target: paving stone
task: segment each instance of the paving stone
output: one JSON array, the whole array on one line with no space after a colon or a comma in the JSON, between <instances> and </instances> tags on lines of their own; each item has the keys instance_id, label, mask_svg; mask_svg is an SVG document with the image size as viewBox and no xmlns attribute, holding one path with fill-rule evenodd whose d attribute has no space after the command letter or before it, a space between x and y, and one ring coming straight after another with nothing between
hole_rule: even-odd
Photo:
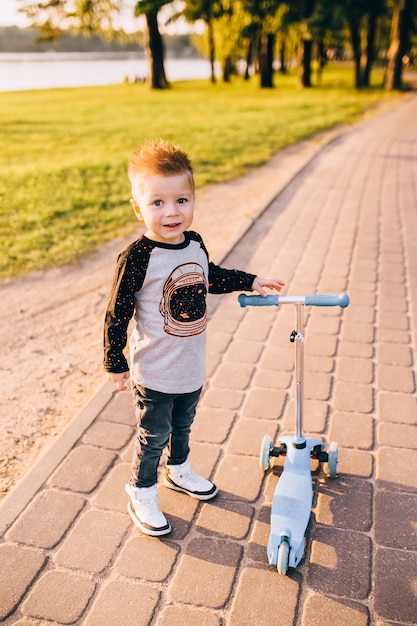
<instances>
[{"instance_id":1,"label":"paving stone","mask_svg":"<svg viewBox=\"0 0 417 626\"><path fill-rule=\"evenodd\" d=\"M386 342L391 342L397 344L408 344L410 339L408 331L388 328L378 328L377 331L377 338L376 336L377 343Z\"/></svg>"},{"instance_id":2,"label":"paving stone","mask_svg":"<svg viewBox=\"0 0 417 626\"><path fill-rule=\"evenodd\" d=\"M199 501L186 495L161 486L159 489L159 499L160 507L171 524L172 530L168 537L169 541L179 541L185 538L190 531L194 522L197 510L199 506ZM132 531L136 533L141 533L136 527L132 526ZM221 497L220 493L216 498Z\"/></svg>"},{"instance_id":3,"label":"paving stone","mask_svg":"<svg viewBox=\"0 0 417 626\"><path fill-rule=\"evenodd\" d=\"M310 399L306 399L303 403L303 428L305 432L318 434L323 433L326 429L327 419L329 408L328 403ZM291 400L286 406L284 416L281 423L282 432L293 435L296 428L296 415L297 417L295 401Z\"/></svg>"},{"instance_id":4,"label":"paving stone","mask_svg":"<svg viewBox=\"0 0 417 626\"><path fill-rule=\"evenodd\" d=\"M129 482L130 474L130 464L124 463L117 463L110 471L94 496L92 502L95 508L111 510L125 513L127 509L128 496L125 491L125 484Z\"/></svg>"},{"instance_id":5,"label":"paving stone","mask_svg":"<svg viewBox=\"0 0 417 626\"><path fill-rule=\"evenodd\" d=\"M378 362L382 364L403 366L409 368L412 364L412 356L410 347L403 344L387 343L379 343L377 347L377 352Z\"/></svg>"},{"instance_id":6,"label":"paving stone","mask_svg":"<svg viewBox=\"0 0 417 626\"><path fill-rule=\"evenodd\" d=\"M342 447L356 448L368 450L372 449L373 445L373 441L374 419L370 415L359 413L353 413L336 411L331 415L330 422L329 433L328 437L329 441L335 441Z\"/></svg>"},{"instance_id":7,"label":"paving stone","mask_svg":"<svg viewBox=\"0 0 417 626\"><path fill-rule=\"evenodd\" d=\"M134 579L139 579L150 582L160 582L165 580L171 573L179 553L179 547L173 542L165 538L161 539L145 536L132 536L125 544L114 566L114 573Z\"/></svg>"},{"instance_id":8,"label":"paving stone","mask_svg":"<svg viewBox=\"0 0 417 626\"><path fill-rule=\"evenodd\" d=\"M257 499L261 486L263 474L259 466L259 459L254 457L249 457L227 454L221 461L215 475L215 481L222 492L222 497L229 499L243 499L251 502Z\"/></svg>"},{"instance_id":9,"label":"paving stone","mask_svg":"<svg viewBox=\"0 0 417 626\"><path fill-rule=\"evenodd\" d=\"M226 350L232 339L232 334L223 332L210 331L207 335L207 354L222 354Z\"/></svg>"},{"instance_id":10,"label":"paving stone","mask_svg":"<svg viewBox=\"0 0 417 626\"><path fill-rule=\"evenodd\" d=\"M232 368L228 362L220 365L214 376L212 377L211 384L220 389L241 389L243 390L247 388L254 372L254 366L243 363L235 363Z\"/></svg>"},{"instance_id":11,"label":"paving stone","mask_svg":"<svg viewBox=\"0 0 417 626\"><path fill-rule=\"evenodd\" d=\"M382 328L408 330L409 326L408 318L406 314L402 314L397 311L393 312L387 311L381 311L378 317L379 327Z\"/></svg>"},{"instance_id":12,"label":"paving stone","mask_svg":"<svg viewBox=\"0 0 417 626\"><path fill-rule=\"evenodd\" d=\"M89 493L94 490L103 478L117 456L112 452L90 446L80 445L71 451L67 458L61 464L52 476L50 480L50 485L77 492L85 493Z\"/></svg>"},{"instance_id":13,"label":"paving stone","mask_svg":"<svg viewBox=\"0 0 417 626\"><path fill-rule=\"evenodd\" d=\"M403 624L409 623L414 625L417 613L417 596L415 590L415 574L412 579L409 574L417 571L417 553L381 548L376 553L374 570L375 574L375 600L374 604L376 613L379 618Z\"/></svg>"},{"instance_id":14,"label":"paving stone","mask_svg":"<svg viewBox=\"0 0 417 626\"><path fill-rule=\"evenodd\" d=\"M264 435L268 433L271 437L275 436L276 426L270 420L254 419L249 419L241 418L236 424L228 441L227 448L228 453L235 454L252 455L258 458L261 444Z\"/></svg>"},{"instance_id":15,"label":"paving stone","mask_svg":"<svg viewBox=\"0 0 417 626\"><path fill-rule=\"evenodd\" d=\"M208 407L232 410L236 410L240 408L245 394L239 390L224 389L220 390L216 388L209 388L204 394L200 402L201 408Z\"/></svg>"},{"instance_id":16,"label":"paving stone","mask_svg":"<svg viewBox=\"0 0 417 626\"><path fill-rule=\"evenodd\" d=\"M7 539L25 544L47 549L51 549L57 545L80 512L85 504L85 500L80 496L55 490L46 489L40 492L7 534Z\"/></svg>"},{"instance_id":17,"label":"paving stone","mask_svg":"<svg viewBox=\"0 0 417 626\"><path fill-rule=\"evenodd\" d=\"M217 408L199 407L191 430L190 441L197 441L209 443L223 443L227 438L236 417L236 411L227 409Z\"/></svg>"},{"instance_id":18,"label":"paving stone","mask_svg":"<svg viewBox=\"0 0 417 626\"><path fill-rule=\"evenodd\" d=\"M89 578L62 571L53 570L45 573L35 585L22 605L22 613L27 616L48 620L60 624L70 624L80 619L85 610L90 599L93 595L95 588L95 583Z\"/></svg>"},{"instance_id":19,"label":"paving stone","mask_svg":"<svg viewBox=\"0 0 417 626\"><path fill-rule=\"evenodd\" d=\"M417 496L405 493L400 493L392 491L381 490L376 493L374 518L375 540L380 545L391 548L417 551L417 536L415 530L417 526Z\"/></svg>"},{"instance_id":20,"label":"paving stone","mask_svg":"<svg viewBox=\"0 0 417 626\"><path fill-rule=\"evenodd\" d=\"M306 356L310 355L314 355L332 357L336 355L337 349L338 338L336 336L315 335L309 336L305 343L305 352Z\"/></svg>"},{"instance_id":21,"label":"paving stone","mask_svg":"<svg viewBox=\"0 0 417 626\"><path fill-rule=\"evenodd\" d=\"M330 357L326 357L317 355L306 355L304 361L304 367L305 377L308 378L310 372L315 372L332 373L334 369L334 358Z\"/></svg>"},{"instance_id":22,"label":"paving stone","mask_svg":"<svg viewBox=\"0 0 417 626\"><path fill-rule=\"evenodd\" d=\"M329 374L318 372L309 372L308 375L304 380L304 398L309 399L325 401L329 399L333 381L333 377Z\"/></svg>"},{"instance_id":23,"label":"paving stone","mask_svg":"<svg viewBox=\"0 0 417 626\"><path fill-rule=\"evenodd\" d=\"M246 555L253 563L263 567L268 567L267 547L271 529L270 521L271 507L264 505L259 512L259 519L256 520L253 526L249 542L248 542L246 550ZM274 573L277 573L275 566L274 568Z\"/></svg>"},{"instance_id":24,"label":"paving stone","mask_svg":"<svg viewBox=\"0 0 417 626\"><path fill-rule=\"evenodd\" d=\"M209 502L203 504L196 522L196 529L203 533L222 535L226 537L232 537L238 540L244 539L247 535L255 512L253 507L243 502L226 500L221 496Z\"/></svg>"},{"instance_id":25,"label":"paving stone","mask_svg":"<svg viewBox=\"0 0 417 626\"><path fill-rule=\"evenodd\" d=\"M157 626L221 626L223 623L222 617L207 609L190 607L185 605L179 606L167 605L161 612L158 617L156 622Z\"/></svg>"},{"instance_id":26,"label":"paving stone","mask_svg":"<svg viewBox=\"0 0 417 626\"><path fill-rule=\"evenodd\" d=\"M271 326L271 317L268 318L269 312L263 311L256 311L253 316L254 311L247 311L245 318L240 324L234 336L237 340L264 341L267 339Z\"/></svg>"},{"instance_id":27,"label":"paving stone","mask_svg":"<svg viewBox=\"0 0 417 626\"><path fill-rule=\"evenodd\" d=\"M388 422L399 423L415 424L417 412L417 397L413 395L393 393L379 393L377 399L378 418Z\"/></svg>"},{"instance_id":28,"label":"paving stone","mask_svg":"<svg viewBox=\"0 0 417 626\"><path fill-rule=\"evenodd\" d=\"M69 568L78 569L92 573L99 573L107 567L120 544L130 523L129 516L113 512L93 509L85 513L78 521L55 555L54 560L56 564Z\"/></svg>"},{"instance_id":29,"label":"paving stone","mask_svg":"<svg viewBox=\"0 0 417 626\"><path fill-rule=\"evenodd\" d=\"M241 412L242 415L248 418L260 418L277 420L282 413L282 410L288 394L284 390L279 390L254 388L247 392Z\"/></svg>"},{"instance_id":30,"label":"paving stone","mask_svg":"<svg viewBox=\"0 0 417 626\"><path fill-rule=\"evenodd\" d=\"M415 382L413 372L407 367L380 365L377 369L377 383L380 390L385 391L408 393L413 393L415 390Z\"/></svg>"},{"instance_id":31,"label":"paving stone","mask_svg":"<svg viewBox=\"0 0 417 626\"><path fill-rule=\"evenodd\" d=\"M262 343L257 341L241 341L235 340L229 345L223 357L225 362L229 363L243 363L256 364L264 348Z\"/></svg>"},{"instance_id":32,"label":"paving stone","mask_svg":"<svg viewBox=\"0 0 417 626\"><path fill-rule=\"evenodd\" d=\"M176 568L175 573L168 590L168 595L171 600L176 603L196 604L200 606L215 608L221 608L229 599L231 592L236 570L242 558L242 547L233 542L208 538L197 538L191 540L187 547L187 553L183 554Z\"/></svg>"},{"instance_id":33,"label":"paving stone","mask_svg":"<svg viewBox=\"0 0 417 626\"><path fill-rule=\"evenodd\" d=\"M280 576L276 571L247 567L240 573L227 624L231 626L270 626L274 623L287 624L292 624L299 591L299 583L288 576Z\"/></svg>"},{"instance_id":34,"label":"paving stone","mask_svg":"<svg viewBox=\"0 0 417 626\"><path fill-rule=\"evenodd\" d=\"M260 387L266 389L288 389L292 381L292 374L289 372L284 372L269 370L257 369L252 380L252 385L256 387Z\"/></svg>"},{"instance_id":35,"label":"paving stone","mask_svg":"<svg viewBox=\"0 0 417 626\"><path fill-rule=\"evenodd\" d=\"M360 450L344 448L339 448L339 457L338 470L339 474L346 474L356 476L363 478L370 478L373 474L373 456L371 453Z\"/></svg>"},{"instance_id":36,"label":"paving stone","mask_svg":"<svg viewBox=\"0 0 417 626\"><path fill-rule=\"evenodd\" d=\"M377 425L377 440L380 445L387 446L393 446L401 448L408 448L417 449L417 426L405 424L391 423L384 422Z\"/></svg>"},{"instance_id":37,"label":"paving stone","mask_svg":"<svg viewBox=\"0 0 417 626\"><path fill-rule=\"evenodd\" d=\"M319 593L359 600L367 597L371 587L371 558L372 550L370 538L361 533L318 526L314 530L314 534L311 546L310 566L308 572L308 583L309 587Z\"/></svg>"},{"instance_id":38,"label":"paving stone","mask_svg":"<svg viewBox=\"0 0 417 626\"><path fill-rule=\"evenodd\" d=\"M261 358L258 363L258 367L268 371L292 371L294 367L294 363L295 353L293 348L278 347L278 349L274 349L266 347L262 353Z\"/></svg>"},{"instance_id":39,"label":"paving stone","mask_svg":"<svg viewBox=\"0 0 417 626\"><path fill-rule=\"evenodd\" d=\"M303 606L302 621L302 626L333 626L337 623L337 626L368 626L369 622L369 615L367 610L364 606L345 600L331 598L321 595L312 593L308 597Z\"/></svg>"},{"instance_id":40,"label":"paving stone","mask_svg":"<svg viewBox=\"0 0 417 626\"><path fill-rule=\"evenodd\" d=\"M382 482L384 486L401 487L413 490L417 489L417 459L415 451L410 449L402 449L390 447L382 447L377 450L376 457L376 479Z\"/></svg>"},{"instance_id":41,"label":"paving stone","mask_svg":"<svg viewBox=\"0 0 417 626\"><path fill-rule=\"evenodd\" d=\"M364 532L369 531L372 525L372 507L373 489L371 483L351 477L340 476L335 480L327 480L321 483L319 488L315 510L316 518L317 523L335 528L352 530Z\"/></svg>"},{"instance_id":42,"label":"paving stone","mask_svg":"<svg viewBox=\"0 0 417 626\"><path fill-rule=\"evenodd\" d=\"M341 341L338 347L338 355L341 357L353 357L360 358L369 359L373 358L374 352L374 344L363 344L355 343L347 341Z\"/></svg>"},{"instance_id":43,"label":"paving stone","mask_svg":"<svg viewBox=\"0 0 417 626\"><path fill-rule=\"evenodd\" d=\"M355 383L350 383L336 382L335 386L333 404L334 409L342 411L347 411L364 413L368 413L372 412L374 404L373 395L373 391L372 386Z\"/></svg>"},{"instance_id":44,"label":"paving stone","mask_svg":"<svg viewBox=\"0 0 417 626\"><path fill-rule=\"evenodd\" d=\"M348 341L355 343L366 343L370 344L374 343L375 336L375 332L373 324L368 324L356 322L345 321L342 328L341 339L342 343Z\"/></svg>"},{"instance_id":45,"label":"paving stone","mask_svg":"<svg viewBox=\"0 0 417 626\"><path fill-rule=\"evenodd\" d=\"M133 428L121 424L109 422L102 420L98 420L87 430L82 440L86 444L91 444L91 445L112 450L120 450L128 443L134 432Z\"/></svg>"},{"instance_id":46,"label":"paving stone","mask_svg":"<svg viewBox=\"0 0 417 626\"><path fill-rule=\"evenodd\" d=\"M344 382L350 382L368 384L372 383L374 377L373 368L374 370L373 362L369 359L349 357L340 357L337 364L336 373L337 380Z\"/></svg>"},{"instance_id":47,"label":"paving stone","mask_svg":"<svg viewBox=\"0 0 417 626\"><path fill-rule=\"evenodd\" d=\"M331 316L323 314L323 310L320 306L321 311L315 309L310 313L308 321L306 325L306 333L308 336L317 334L330 335L339 335L341 322L339 316Z\"/></svg>"},{"instance_id":48,"label":"paving stone","mask_svg":"<svg viewBox=\"0 0 417 626\"><path fill-rule=\"evenodd\" d=\"M131 582L110 580L100 590L95 600L91 610L83 622L84 626L114 626L118 624L125 626L135 626L149 624L153 616L160 597L160 593L149 585L137 584Z\"/></svg>"},{"instance_id":49,"label":"paving stone","mask_svg":"<svg viewBox=\"0 0 417 626\"><path fill-rule=\"evenodd\" d=\"M101 420L129 425L136 427L136 421L133 404L132 395L128 390L124 392L115 392L115 393L112 399L104 408L99 415L97 419Z\"/></svg>"},{"instance_id":50,"label":"paving stone","mask_svg":"<svg viewBox=\"0 0 417 626\"><path fill-rule=\"evenodd\" d=\"M2 544L0 547L0 620L3 621L17 606L26 592L32 582L36 577L44 565L47 557L41 552L29 548L7 544Z\"/></svg>"}]
</instances>

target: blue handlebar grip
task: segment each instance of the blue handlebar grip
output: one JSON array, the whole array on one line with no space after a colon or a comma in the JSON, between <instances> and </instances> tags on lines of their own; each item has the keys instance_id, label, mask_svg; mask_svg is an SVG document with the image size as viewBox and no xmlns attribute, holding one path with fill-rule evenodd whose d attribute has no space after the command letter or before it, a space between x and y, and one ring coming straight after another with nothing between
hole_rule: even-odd
<instances>
[{"instance_id":1,"label":"blue handlebar grip","mask_svg":"<svg viewBox=\"0 0 417 626\"><path fill-rule=\"evenodd\" d=\"M253 306L273 306L271 305L279 306L279 295L269 295L265 296L257 295L253 295L249 296L245 294L240 294L238 297L238 302L240 307Z\"/></svg>"},{"instance_id":2,"label":"blue handlebar grip","mask_svg":"<svg viewBox=\"0 0 417 626\"><path fill-rule=\"evenodd\" d=\"M305 298L305 306L339 306L342 308L346 308L349 304L350 300L348 294L342 293L338 295L328 294L306 295Z\"/></svg>"}]
</instances>

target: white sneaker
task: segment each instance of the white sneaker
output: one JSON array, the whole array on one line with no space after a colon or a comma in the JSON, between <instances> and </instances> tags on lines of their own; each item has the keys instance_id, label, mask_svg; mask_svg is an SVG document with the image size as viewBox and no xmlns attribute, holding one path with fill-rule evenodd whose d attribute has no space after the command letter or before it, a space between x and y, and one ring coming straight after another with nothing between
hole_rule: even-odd
<instances>
[{"instance_id":1,"label":"white sneaker","mask_svg":"<svg viewBox=\"0 0 417 626\"><path fill-rule=\"evenodd\" d=\"M144 534L152 536L158 536L170 533L171 527L165 516L160 510L158 497L157 484L150 487L140 488L125 484L125 492L129 495L128 512L133 522Z\"/></svg>"},{"instance_id":2,"label":"white sneaker","mask_svg":"<svg viewBox=\"0 0 417 626\"><path fill-rule=\"evenodd\" d=\"M218 492L217 487L211 482L195 473L192 469L188 458L182 465L166 465L167 471L164 480L164 485L174 490L186 493L188 495L199 500L207 500L213 498Z\"/></svg>"}]
</instances>

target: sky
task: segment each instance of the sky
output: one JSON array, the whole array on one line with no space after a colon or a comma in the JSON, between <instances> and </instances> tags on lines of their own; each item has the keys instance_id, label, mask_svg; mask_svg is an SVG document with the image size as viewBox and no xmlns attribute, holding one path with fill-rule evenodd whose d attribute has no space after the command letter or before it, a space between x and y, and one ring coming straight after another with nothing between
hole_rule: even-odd
<instances>
[{"instance_id":1,"label":"sky","mask_svg":"<svg viewBox=\"0 0 417 626\"><path fill-rule=\"evenodd\" d=\"M21 27L28 26L28 22L23 14L20 14L17 9L23 4L17 0L0 0L0 26L8 26L15 25ZM132 17L135 0L124 0L126 20L122 16L121 24L127 32L132 31ZM188 32L189 30L184 24L182 29L181 24L177 22L176 26L167 27L167 32L184 32ZM135 30L138 26L138 22L134 23Z\"/></svg>"},{"instance_id":2,"label":"sky","mask_svg":"<svg viewBox=\"0 0 417 626\"><path fill-rule=\"evenodd\" d=\"M25 26L26 22L24 16L19 14L17 11L18 4L17 0L0 0L0 24L4 26L6 25L8 26L12 25Z\"/></svg>"}]
</instances>

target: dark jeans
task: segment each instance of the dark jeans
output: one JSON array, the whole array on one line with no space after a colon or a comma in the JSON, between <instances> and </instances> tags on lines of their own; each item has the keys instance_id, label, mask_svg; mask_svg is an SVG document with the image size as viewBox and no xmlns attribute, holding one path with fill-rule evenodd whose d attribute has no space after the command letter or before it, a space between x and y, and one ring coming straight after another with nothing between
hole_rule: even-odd
<instances>
[{"instance_id":1,"label":"dark jeans","mask_svg":"<svg viewBox=\"0 0 417 626\"><path fill-rule=\"evenodd\" d=\"M179 465L186 461L189 453L189 439L190 429L195 416L197 404L201 393L201 389L191 393L183 394L167 394L155 391L133 384L133 396L138 429L138 433L133 454L130 484L137 487L148 487L154 485L157 481L157 473L161 455L165 447L169 444L169 453L168 464Z\"/></svg>"}]
</instances>

